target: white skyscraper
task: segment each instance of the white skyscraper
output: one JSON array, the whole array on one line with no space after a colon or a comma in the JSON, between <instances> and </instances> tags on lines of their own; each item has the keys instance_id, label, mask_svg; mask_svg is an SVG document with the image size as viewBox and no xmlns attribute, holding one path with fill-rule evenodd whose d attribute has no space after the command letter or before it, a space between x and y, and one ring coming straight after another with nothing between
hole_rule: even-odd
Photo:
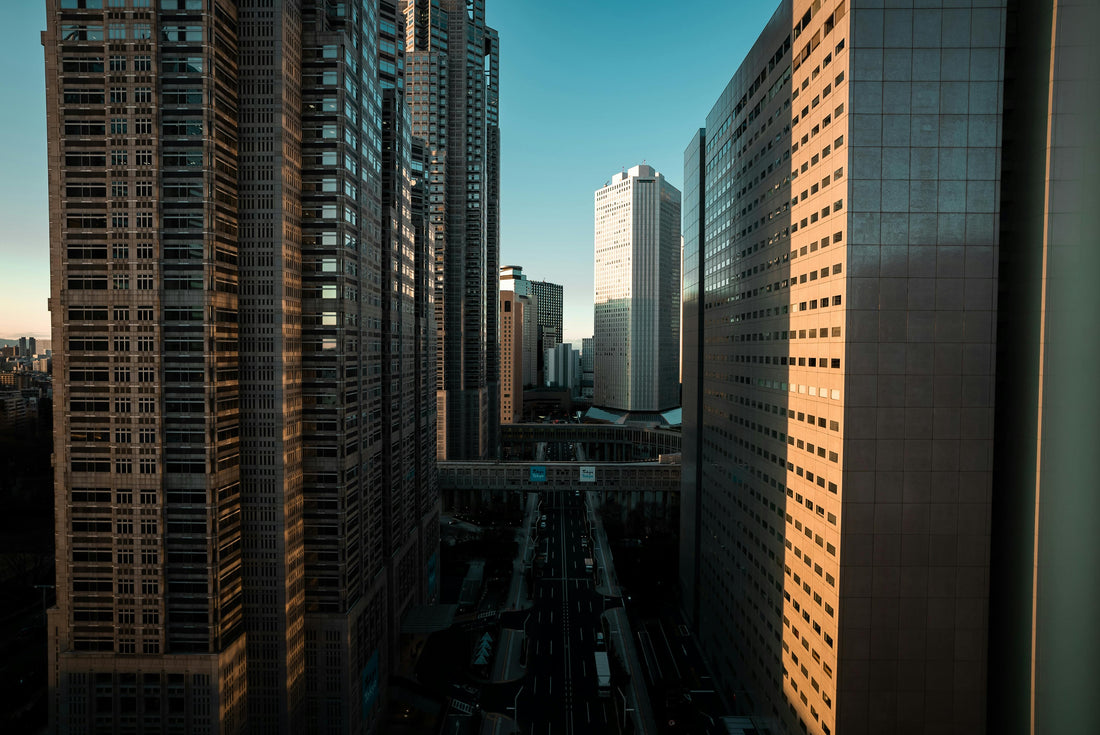
<instances>
[{"instance_id":1,"label":"white skyscraper","mask_svg":"<svg viewBox=\"0 0 1100 735\"><path fill-rule=\"evenodd\" d=\"M679 324L681 263L680 192L651 167L643 164L616 175L609 184L595 192L595 348L594 405L628 411L657 411L679 406Z\"/></svg>"}]
</instances>

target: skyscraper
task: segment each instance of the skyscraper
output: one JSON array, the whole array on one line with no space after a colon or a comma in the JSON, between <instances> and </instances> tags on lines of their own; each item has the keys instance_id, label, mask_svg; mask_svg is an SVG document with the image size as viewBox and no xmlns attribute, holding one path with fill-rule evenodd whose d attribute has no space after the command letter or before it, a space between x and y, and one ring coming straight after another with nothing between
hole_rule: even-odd
<instances>
[{"instance_id":1,"label":"skyscraper","mask_svg":"<svg viewBox=\"0 0 1100 735\"><path fill-rule=\"evenodd\" d=\"M775 731L825 733L984 732L985 720L998 217L1005 10L1003 4L974 2L951 8L872 8L856 2L783 1L721 95L685 152L685 382L681 576L686 602L724 690Z\"/></svg>"},{"instance_id":2,"label":"skyscraper","mask_svg":"<svg viewBox=\"0 0 1100 735\"><path fill-rule=\"evenodd\" d=\"M563 289L562 285L542 280L527 280L527 287L535 299L537 310L537 352L536 381L540 386L546 384L546 374L545 353L562 342L563 324Z\"/></svg>"},{"instance_id":3,"label":"skyscraper","mask_svg":"<svg viewBox=\"0 0 1100 735\"><path fill-rule=\"evenodd\" d=\"M594 338L590 337L582 338L581 363L582 368L581 387L581 398L585 400L591 401L594 394L594 370L595 366L594 343Z\"/></svg>"},{"instance_id":4,"label":"skyscraper","mask_svg":"<svg viewBox=\"0 0 1100 735\"><path fill-rule=\"evenodd\" d=\"M500 400L501 411L499 419L502 424L518 422L522 418L523 406L523 378L528 369L528 361L524 348L528 338L526 326L533 306L531 299L516 292L502 289L500 293L501 375L500 389L501 393Z\"/></svg>"},{"instance_id":5,"label":"skyscraper","mask_svg":"<svg viewBox=\"0 0 1100 735\"><path fill-rule=\"evenodd\" d=\"M579 396L581 385L581 357L579 352L573 349L572 345L568 343L562 343L546 351L545 360L547 377L546 382L548 387L569 389L571 396Z\"/></svg>"},{"instance_id":6,"label":"skyscraper","mask_svg":"<svg viewBox=\"0 0 1100 735\"><path fill-rule=\"evenodd\" d=\"M594 405L629 411L657 411L679 406L679 351L681 242L680 233L680 192L651 167L643 164L614 176L610 183L595 192L595 330Z\"/></svg>"},{"instance_id":7,"label":"skyscraper","mask_svg":"<svg viewBox=\"0 0 1100 735\"><path fill-rule=\"evenodd\" d=\"M438 329L438 455L440 459L474 459L494 455L498 444L499 360L497 324L499 241L499 191L498 32L485 25L485 0L404 0L407 97L412 114L412 133L426 141L429 223L436 245L436 318Z\"/></svg>"},{"instance_id":8,"label":"skyscraper","mask_svg":"<svg viewBox=\"0 0 1100 735\"><path fill-rule=\"evenodd\" d=\"M509 265L500 267L500 292L511 291L523 298L521 359L519 364L522 370L521 385L525 387L536 385L540 361L538 357L538 348L541 331L538 320L537 301L532 288L532 282L525 277L520 266ZM502 385L505 380L504 369L502 364ZM502 333L502 348L507 339Z\"/></svg>"},{"instance_id":9,"label":"skyscraper","mask_svg":"<svg viewBox=\"0 0 1100 735\"><path fill-rule=\"evenodd\" d=\"M431 232L426 225L423 145L412 139L401 81L403 18L394 2L305 3L273 7L265 2L166 0L155 7L114 10L97 3L50 0L45 44L50 169L52 317L56 337L55 426L58 605L50 611L53 728L58 731L242 732L366 732L376 720L403 610L434 595L439 504L433 469L435 382L424 378L434 347Z\"/></svg>"}]
</instances>

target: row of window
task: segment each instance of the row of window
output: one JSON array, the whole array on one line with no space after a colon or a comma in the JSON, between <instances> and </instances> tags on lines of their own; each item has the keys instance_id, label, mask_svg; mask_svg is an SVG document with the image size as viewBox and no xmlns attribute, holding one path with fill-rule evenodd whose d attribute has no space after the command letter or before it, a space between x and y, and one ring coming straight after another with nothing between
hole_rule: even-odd
<instances>
[{"instance_id":1,"label":"row of window","mask_svg":"<svg viewBox=\"0 0 1100 735\"><path fill-rule=\"evenodd\" d=\"M61 27L61 40L66 42L77 41L124 41L128 40L147 41L153 38L152 24L145 22L136 22L131 24L119 23L108 23L104 35L104 25L93 23L64 23ZM204 35L202 26L162 26L158 28L158 40L162 43L201 43Z\"/></svg>"}]
</instances>

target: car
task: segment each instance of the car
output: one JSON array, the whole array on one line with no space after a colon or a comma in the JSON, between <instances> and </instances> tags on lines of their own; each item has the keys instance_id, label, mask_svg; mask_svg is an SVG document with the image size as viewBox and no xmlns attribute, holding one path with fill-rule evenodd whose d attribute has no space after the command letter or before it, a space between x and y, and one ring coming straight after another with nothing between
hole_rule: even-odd
<instances>
[{"instance_id":1,"label":"car","mask_svg":"<svg viewBox=\"0 0 1100 735\"><path fill-rule=\"evenodd\" d=\"M539 525L540 529L544 529L548 526L545 520L541 521Z\"/></svg>"}]
</instances>

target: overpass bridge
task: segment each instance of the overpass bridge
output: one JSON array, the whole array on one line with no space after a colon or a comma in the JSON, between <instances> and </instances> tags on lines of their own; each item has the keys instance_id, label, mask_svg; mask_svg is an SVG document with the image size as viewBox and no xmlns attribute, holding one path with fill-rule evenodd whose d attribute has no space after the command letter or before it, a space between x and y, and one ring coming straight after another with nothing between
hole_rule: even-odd
<instances>
[{"instance_id":1,"label":"overpass bridge","mask_svg":"<svg viewBox=\"0 0 1100 735\"><path fill-rule=\"evenodd\" d=\"M677 510L679 505L681 466L677 464L650 462L599 462L586 464L577 462L443 461L437 463L439 490L444 510L506 502L521 510L527 493L594 492L602 502L613 500L626 510L632 509L643 503L653 504L665 511Z\"/></svg>"},{"instance_id":2,"label":"overpass bridge","mask_svg":"<svg viewBox=\"0 0 1100 735\"><path fill-rule=\"evenodd\" d=\"M538 459L538 447L551 443L570 443L575 445L578 456L593 462L623 462L656 461L660 455L675 454L681 452L681 435L680 430L632 425L561 423L521 423L500 425L503 456L507 461Z\"/></svg>"}]
</instances>

